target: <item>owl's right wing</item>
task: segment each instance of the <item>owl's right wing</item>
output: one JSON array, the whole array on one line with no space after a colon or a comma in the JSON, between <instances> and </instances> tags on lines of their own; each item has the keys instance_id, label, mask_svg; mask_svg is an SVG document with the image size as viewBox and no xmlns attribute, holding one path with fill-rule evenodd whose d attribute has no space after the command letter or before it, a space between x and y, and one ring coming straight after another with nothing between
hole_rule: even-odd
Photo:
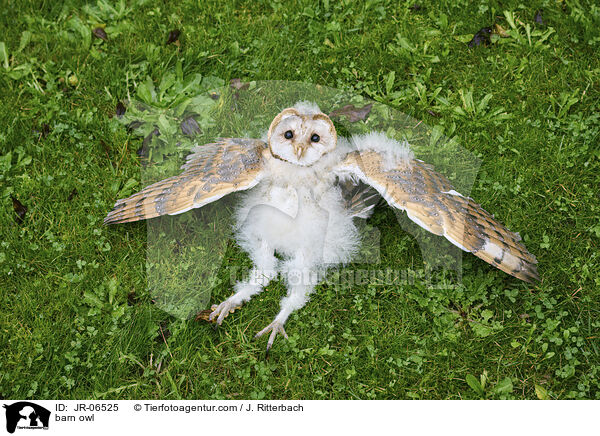
<instances>
[{"instance_id":1,"label":"owl's right wing","mask_svg":"<svg viewBox=\"0 0 600 436\"><path fill-rule=\"evenodd\" d=\"M434 170L432 166L413 158L394 160L393 156L373 150L363 150L348 153L345 158L333 171L340 176L359 180L375 189L392 207L405 211L410 219L429 232L442 236L463 250L471 253L507 273L524 281L531 282L539 279L536 266L537 260L524 246L519 235L510 231L470 198L456 192L448 179Z\"/></svg>"},{"instance_id":2,"label":"owl's right wing","mask_svg":"<svg viewBox=\"0 0 600 436\"><path fill-rule=\"evenodd\" d=\"M127 198L118 200L113 209L104 220L104 224L131 222L166 215L176 215L194 208L198 208L217 200L230 193L252 188L258 184L263 173L265 153L269 148L264 141L256 139L220 138L217 142L195 147L182 167L182 173L153 184Z\"/></svg>"}]
</instances>

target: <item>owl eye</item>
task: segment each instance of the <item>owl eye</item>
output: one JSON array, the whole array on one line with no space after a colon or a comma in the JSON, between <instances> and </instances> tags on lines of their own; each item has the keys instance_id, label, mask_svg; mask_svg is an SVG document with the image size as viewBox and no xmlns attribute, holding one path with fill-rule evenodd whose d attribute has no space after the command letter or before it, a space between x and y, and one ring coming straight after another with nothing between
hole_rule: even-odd
<instances>
[{"instance_id":1,"label":"owl eye","mask_svg":"<svg viewBox=\"0 0 600 436\"><path fill-rule=\"evenodd\" d=\"M293 132L290 130L289 130L284 133L284 137L287 139L292 139L293 137Z\"/></svg>"},{"instance_id":2,"label":"owl eye","mask_svg":"<svg viewBox=\"0 0 600 436\"><path fill-rule=\"evenodd\" d=\"M320 141L320 136L316 133L311 136L311 142L315 142L315 143Z\"/></svg>"}]
</instances>

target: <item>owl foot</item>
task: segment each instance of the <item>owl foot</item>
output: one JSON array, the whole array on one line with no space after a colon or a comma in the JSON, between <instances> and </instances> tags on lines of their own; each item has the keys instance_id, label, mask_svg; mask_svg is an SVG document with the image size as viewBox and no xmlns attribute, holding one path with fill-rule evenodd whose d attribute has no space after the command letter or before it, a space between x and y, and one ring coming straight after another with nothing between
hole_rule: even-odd
<instances>
[{"instance_id":1,"label":"owl foot","mask_svg":"<svg viewBox=\"0 0 600 436\"><path fill-rule=\"evenodd\" d=\"M232 313L236 310L242 306L234 303L230 298L217 305L210 306L212 311L209 316L209 321L213 321L216 316L216 324L221 325L225 317Z\"/></svg>"},{"instance_id":2,"label":"owl foot","mask_svg":"<svg viewBox=\"0 0 600 436\"><path fill-rule=\"evenodd\" d=\"M272 346L276 336L277 336L277 333L281 333L288 340L288 336L285 331L283 326L284 324L277 320L275 320L265 328L259 332L255 335L255 339L261 337L266 333L271 332L267 345L266 353L266 357L268 357L269 351Z\"/></svg>"}]
</instances>

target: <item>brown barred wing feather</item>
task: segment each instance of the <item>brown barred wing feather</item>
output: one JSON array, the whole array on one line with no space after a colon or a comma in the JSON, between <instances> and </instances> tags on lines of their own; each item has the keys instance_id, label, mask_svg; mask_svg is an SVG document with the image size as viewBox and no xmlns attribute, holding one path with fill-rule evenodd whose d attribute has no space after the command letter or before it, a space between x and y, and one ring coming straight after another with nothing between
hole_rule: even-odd
<instances>
[{"instance_id":1,"label":"brown barred wing feather","mask_svg":"<svg viewBox=\"0 0 600 436\"><path fill-rule=\"evenodd\" d=\"M150 185L132 196L117 201L113 209L104 220L104 224L112 224L137 221L164 215L175 215L217 200L230 193L252 188L259 183L262 174L264 154L268 149L266 142L256 139L220 138L217 142L195 147L182 168L182 173Z\"/></svg>"},{"instance_id":2,"label":"brown barred wing feather","mask_svg":"<svg viewBox=\"0 0 600 436\"><path fill-rule=\"evenodd\" d=\"M338 174L357 178L375 188L384 199L393 207L406 211L409 218L423 228L437 235L443 236L458 247L473 254L505 272L524 281L531 282L539 280L536 266L537 260L524 246L519 235L510 231L470 198L463 196L455 191L449 180L434 170L432 166L415 159L407 159L391 166L385 156L375 151L350 152L336 170Z\"/></svg>"}]
</instances>

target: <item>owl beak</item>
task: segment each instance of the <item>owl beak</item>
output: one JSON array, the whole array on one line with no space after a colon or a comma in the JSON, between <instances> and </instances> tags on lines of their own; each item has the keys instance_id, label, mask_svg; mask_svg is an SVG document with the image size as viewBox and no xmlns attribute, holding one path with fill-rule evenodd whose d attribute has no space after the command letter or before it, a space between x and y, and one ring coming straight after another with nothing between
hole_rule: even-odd
<instances>
[{"instance_id":1,"label":"owl beak","mask_svg":"<svg viewBox=\"0 0 600 436\"><path fill-rule=\"evenodd\" d=\"M300 144L294 144L294 150L297 157L297 159L299 159L303 156L306 149L307 148Z\"/></svg>"}]
</instances>

